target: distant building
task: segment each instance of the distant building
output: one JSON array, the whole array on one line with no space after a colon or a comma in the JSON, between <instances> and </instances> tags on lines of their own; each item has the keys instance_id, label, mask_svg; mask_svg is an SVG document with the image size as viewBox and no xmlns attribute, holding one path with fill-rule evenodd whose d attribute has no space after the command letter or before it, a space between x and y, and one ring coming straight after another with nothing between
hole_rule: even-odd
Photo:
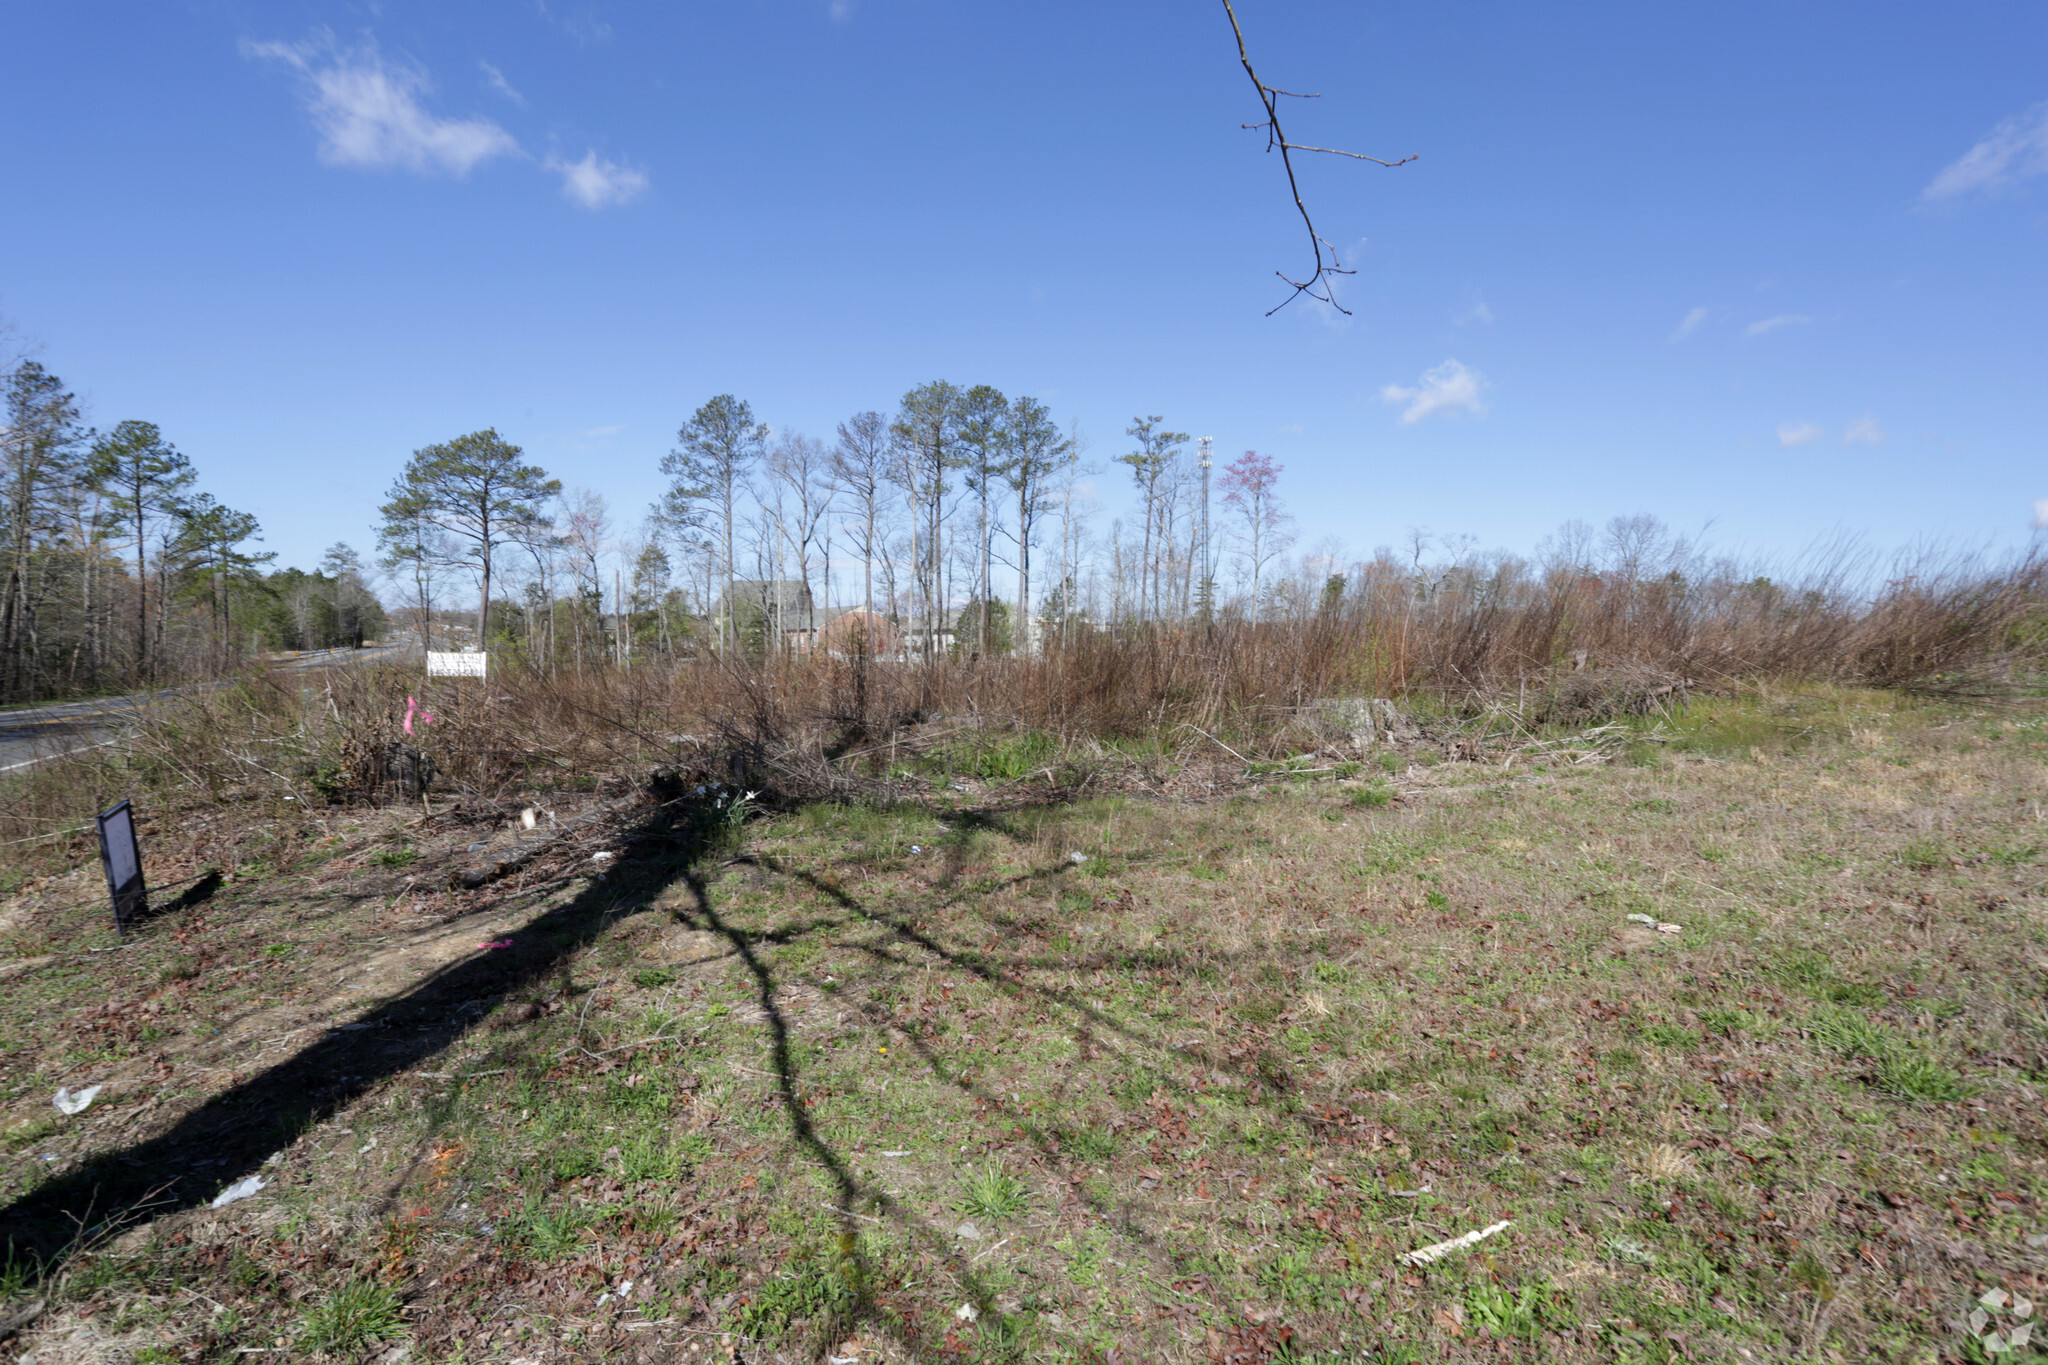
<instances>
[{"instance_id":1,"label":"distant building","mask_svg":"<svg viewBox=\"0 0 2048 1365\"><path fill-rule=\"evenodd\" d=\"M722 638L727 636L744 647L750 640L764 646L795 631L806 634L815 629L816 610L808 584L799 580L740 580L732 583L730 596L720 601L714 613L714 628Z\"/></svg>"},{"instance_id":2,"label":"distant building","mask_svg":"<svg viewBox=\"0 0 2048 1365\"><path fill-rule=\"evenodd\" d=\"M931 629L908 628L864 607L816 606L809 585L799 580L743 580L734 582L730 599L718 602L712 617L713 635L727 627L737 648L779 650L803 657L820 651L834 658L857 658L865 638L867 657L879 661L904 662L928 654L943 658L956 644L956 629L944 620Z\"/></svg>"},{"instance_id":3,"label":"distant building","mask_svg":"<svg viewBox=\"0 0 2048 1365\"><path fill-rule=\"evenodd\" d=\"M863 656L876 660L896 659L902 649L902 637L894 624L878 614L859 607L825 609L817 613L820 623L815 635L815 645L809 636L798 649L807 654L813 647L831 657L849 659Z\"/></svg>"}]
</instances>

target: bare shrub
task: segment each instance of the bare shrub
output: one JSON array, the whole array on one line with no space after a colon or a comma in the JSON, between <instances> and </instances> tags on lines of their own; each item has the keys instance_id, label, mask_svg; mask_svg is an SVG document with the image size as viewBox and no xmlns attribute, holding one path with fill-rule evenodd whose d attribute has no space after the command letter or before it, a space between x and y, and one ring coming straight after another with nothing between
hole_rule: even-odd
<instances>
[{"instance_id":1,"label":"bare shrub","mask_svg":"<svg viewBox=\"0 0 2048 1365\"><path fill-rule=\"evenodd\" d=\"M1372 565L1310 612L1116 629L1070 627L1034 656L917 662L782 655L755 662L713 657L547 675L509 663L487 681L421 678L413 667L392 665L262 674L175 699L144 712L127 742L18 771L0 794L0 839L28 840L79 824L121 795L146 796L155 810L259 802L269 811L315 812L332 804L416 801L424 789L484 806L657 766L794 800L901 797L902 762L962 742L1010 747L988 770L1000 778L1032 756L1183 751L1196 735L1242 757L1270 756L1330 728L1317 706L1328 698L1429 697L1454 709L1514 709L1523 723L1594 724L1682 704L1690 688L1762 678L1815 680L1934 693L1987 695L2023 685L2042 660L2043 564L2031 557L2000 567L1961 558L1908 564L1873 593L1849 592L1850 568L1839 559L1795 589L1728 573L1645 577L1554 568L1541 575L1447 575L1420 592L1411 576Z\"/></svg>"}]
</instances>

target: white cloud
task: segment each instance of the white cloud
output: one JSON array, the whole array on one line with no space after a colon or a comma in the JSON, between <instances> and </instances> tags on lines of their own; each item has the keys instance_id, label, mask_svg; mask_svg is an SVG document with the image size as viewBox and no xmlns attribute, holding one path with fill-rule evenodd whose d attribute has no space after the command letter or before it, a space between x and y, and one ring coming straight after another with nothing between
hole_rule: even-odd
<instances>
[{"instance_id":1,"label":"white cloud","mask_svg":"<svg viewBox=\"0 0 2048 1365\"><path fill-rule=\"evenodd\" d=\"M412 67L387 63L372 43L353 50L337 49L330 34L321 33L308 43L243 43L244 56L284 62L302 76L307 107L321 138L319 157L328 164L373 169L398 167L424 173L438 171L463 176L483 161L520 152L517 142L503 128L488 119L450 120L428 112L419 101L431 86L424 72Z\"/></svg>"},{"instance_id":2,"label":"white cloud","mask_svg":"<svg viewBox=\"0 0 2048 1365\"><path fill-rule=\"evenodd\" d=\"M1780 445L1789 448L1808 444L1825 436L1826 432L1822 427L1809 423L1794 423L1788 422L1780 425L1776 432Z\"/></svg>"},{"instance_id":3,"label":"white cloud","mask_svg":"<svg viewBox=\"0 0 2048 1365\"><path fill-rule=\"evenodd\" d=\"M1887 434L1875 418L1866 416L1850 423L1844 430L1841 440L1842 446L1864 445L1873 446L1882 445L1887 438Z\"/></svg>"},{"instance_id":4,"label":"white cloud","mask_svg":"<svg viewBox=\"0 0 2048 1365\"><path fill-rule=\"evenodd\" d=\"M1489 382L1478 372L1452 358L1422 374L1417 386L1412 388L1391 384L1384 386L1380 395L1383 402L1405 406L1400 419L1405 424L1414 424L1434 414L1454 415L1468 413L1475 417L1483 417L1487 409L1480 395Z\"/></svg>"},{"instance_id":5,"label":"white cloud","mask_svg":"<svg viewBox=\"0 0 2048 1365\"><path fill-rule=\"evenodd\" d=\"M546 168L563 176L563 193L585 208L594 211L608 206L629 203L647 188L649 180L643 172L621 164L601 159L593 149L581 161L571 162L552 156L544 163Z\"/></svg>"},{"instance_id":6,"label":"white cloud","mask_svg":"<svg viewBox=\"0 0 2048 1365\"><path fill-rule=\"evenodd\" d=\"M1305 426L1301 423L1287 423L1277 426L1276 433L1285 435L1305 434Z\"/></svg>"},{"instance_id":7,"label":"white cloud","mask_svg":"<svg viewBox=\"0 0 2048 1365\"><path fill-rule=\"evenodd\" d=\"M1990 134L1941 171L1922 192L1923 200L1933 201L1982 191L1991 191L2033 176L2048 174L2048 102L2043 102L2022 113L2003 120Z\"/></svg>"},{"instance_id":8,"label":"white cloud","mask_svg":"<svg viewBox=\"0 0 2048 1365\"><path fill-rule=\"evenodd\" d=\"M560 28L577 42L578 46L591 46L608 40L612 33L611 26L597 17L593 7L583 6L563 11L551 10L545 0L535 0L535 9L542 19Z\"/></svg>"},{"instance_id":9,"label":"white cloud","mask_svg":"<svg viewBox=\"0 0 2048 1365\"><path fill-rule=\"evenodd\" d=\"M480 61L479 65L485 76L487 86L523 107L527 102L524 96L512 86L500 70L489 62Z\"/></svg>"},{"instance_id":10,"label":"white cloud","mask_svg":"<svg viewBox=\"0 0 2048 1365\"><path fill-rule=\"evenodd\" d=\"M1483 300L1479 300L1453 320L1458 325L1473 323L1488 325L1494 324L1495 316L1491 309Z\"/></svg>"},{"instance_id":11,"label":"white cloud","mask_svg":"<svg viewBox=\"0 0 2048 1365\"><path fill-rule=\"evenodd\" d=\"M1786 327L1810 325L1814 320L1808 315L1780 314L1751 323L1745 329L1745 336L1752 337L1761 336Z\"/></svg>"},{"instance_id":12,"label":"white cloud","mask_svg":"<svg viewBox=\"0 0 2048 1365\"><path fill-rule=\"evenodd\" d=\"M851 21L854 9L853 0L830 0L828 10L830 18L835 22L844 24Z\"/></svg>"},{"instance_id":13,"label":"white cloud","mask_svg":"<svg viewBox=\"0 0 2048 1365\"><path fill-rule=\"evenodd\" d=\"M2036 529L2048 529L2048 499L2034 501L2033 508L2033 524Z\"/></svg>"},{"instance_id":14,"label":"white cloud","mask_svg":"<svg viewBox=\"0 0 2048 1365\"><path fill-rule=\"evenodd\" d=\"M1709 311L1704 305L1691 309L1670 336L1672 342L1682 341L1694 333L1708 319Z\"/></svg>"}]
</instances>

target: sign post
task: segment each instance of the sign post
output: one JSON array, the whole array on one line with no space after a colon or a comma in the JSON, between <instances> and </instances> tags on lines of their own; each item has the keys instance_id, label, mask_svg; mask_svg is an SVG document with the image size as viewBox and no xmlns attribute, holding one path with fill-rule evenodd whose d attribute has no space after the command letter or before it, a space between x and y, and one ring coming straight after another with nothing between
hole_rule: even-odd
<instances>
[{"instance_id":1,"label":"sign post","mask_svg":"<svg viewBox=\"0 0 2048 1365\"><path fill-rule=\"evenodd\" d=\"M486 678L488 654L483 652L450 652L430 651L427 655L427 676L465 677Z\"/></svg>"},{"instance_id":2,"label":"sign post","mask_svg":"<svg viewBox=\"0 0 2048 1365\"><path fill-rule=\"evenodd\" d=\"M96 817L101 853L118 936L124 937L128 924L147 911L147 889L142 869L131 801L126 799Z\"/></svg>"}]
</instances>

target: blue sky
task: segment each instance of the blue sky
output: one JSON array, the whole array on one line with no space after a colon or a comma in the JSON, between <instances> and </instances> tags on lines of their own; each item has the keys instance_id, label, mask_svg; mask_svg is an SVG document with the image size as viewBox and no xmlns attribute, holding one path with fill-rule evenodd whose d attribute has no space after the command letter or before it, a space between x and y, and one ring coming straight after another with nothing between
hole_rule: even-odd
<instances>
[{"instance_id":1,"label":"blue sky","mask_svg":"<svg viewBox=\"0 0 2048 1365\"><path fill-rule=\"evenodd\" d=\"M1831 531L2014 544L2029 537L2048 424L2048 7L2016 4L1420 5L1239 0L1252 51L1272 84L1323 95L1287 109L1295 139L1420 160L1397 170L1312 158L1303 180L1319 226L1358 271L1341 286L1352 318L1298 304L1265 318L1307 257L1277 163L1242 125L1260 117L1219 3L995 6L922 0L771 0L673 5L189 0L181 4L11 6L0 33L0 310L88 400L94 421L156 420L227 503L257 512L284 561L309 565L336 538L367 548L379 496L412 448L492 424L556 473L637 512L679 423L710 394L734 391L775 424L829 437L835 421L937 376L1038 395L1086 430L1106 465L1135 412L1280 459L1305 545L1332 536L1363 552L1416 524L1524 549L1562 520L1648 511L1729 547L1783 553Z\"/></svg>"}]
</instances>

